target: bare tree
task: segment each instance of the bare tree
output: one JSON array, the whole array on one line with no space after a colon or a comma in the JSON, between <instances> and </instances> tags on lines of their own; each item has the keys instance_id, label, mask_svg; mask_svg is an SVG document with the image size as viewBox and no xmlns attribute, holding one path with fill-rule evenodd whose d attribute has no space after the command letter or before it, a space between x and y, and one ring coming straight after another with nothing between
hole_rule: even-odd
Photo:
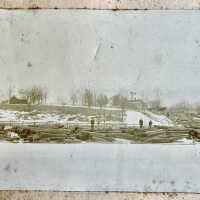
<instances>
[{"instance_id":1,"label":"bare tree","mask_svg":"<svg viewBox=\"0 0 200 200\"><path fill-rule=\"evenodd\" d=\"M101 109L104 105L105 107L108 103L108 99L106 95L100 94L101 95L97 96L97 104Z\"/></svg>"},{"instance_id":2,"label":"bare tree","mask_svg":"<svg viewBox=\"0 0 200 200\"><path fill-rule=\"evenodd\" d=\"M10 100L13 94L13 86L9 85L8 92L8 101L10 104Z\"/></svg>"},{"instance_id":3,"label":"bare tree","mask_svg":"<svg viewBox=\"0 0 200 200\"><path fill-rule=\"evenodd\" d=\"M128 101L127 97L123 96L119 94L117 94L113 96L112 99L112 105L118 107L125 107L126 106Z\"/></svg>"},{"instance_id":4,"label":"bare tree","mask_svg":"<svg viewBox=\"0 0 200 200\"><path fill-rule=\"evenodd\" d=\"M121 95L119 94L115 94L117 95L112 96L112 106L114 106L118 107L120 104Z\"/></svg>"},{"instance_id":5,"label":"bare tree","mask_svg":"<svg viewBox=\"0 0 200 200\"><path fill-rule=\"evenodd\" d=\"M124 118L126 111L126 107L128 103L128 99L125 97L119 94L115 95L112 97L112 105L118 107L122 108L121 109L121 116L123 122Z\"/></svg>"},{"instance_id":6,"label":"bare tree","mask_svg":"<svg viewBox=\"0 0 200 200\"><path fill-rule=\"evenodd\" d=\"M120 100L120 104L121 112L122 122L124 119L124 117L126 113L126 109L128 101L129 100L125 97L121 96Z\"/></svg>"},{"instance_id":7,"label":"bare tree","mask_svg":"<svg viewBox=\"0 0 200 200\"><path fill-rule=\"evenodd\" d=\"M85 89L83 95L84 104L85 104L89 107L91 107L93 104L93 94L90 89Z\"/></svg>"},{"instance_id":8,"label":"bare tree","mask_svg":"<svg viewBox=\"0 0 200 200\"><path fill-rule=\"evenodd\" d=\"M0 97L1 103L4 99L5 100L4 92L1 90L0 91Z\"/></svg>"},{"instance_id":9,"label":"bare tree","mask_svg":"<svg viewBox=\"0 0 200 200\"><path fill-rule=\"evenodd\" d=\"M153 109L159 109L161 106L161 98L162 94L159 88L155 88L153 91L154 97L150 102L150 107Z\"/></svg>"},{"instance_id":10,"label":"bare tree","mask_svg":"<svg viewBox=\"0 0 200 200\"><path fill-rule=\"evenodd\" d=\"M48 97L48 92L47 88L43 88L43 100L46 105Z\"/></svg>"},{"instance_id":11,"label":"bare tree","mask_svg":"<svg viewBox=\"0 0 200 200\"><path fill-rule=\"evenodd\" d=\"M100 107L101 111L100 110L101 114L102 115L103 115L104 128L105 128L106 118L106 112L104 108L102 111L102 107L106 106L108 103L108 97L106 95L102 94L98 95L96 98L96 102L99 107Z\"/></svg>"},{"instance_id":12,"label":"bare tree","mask_svg":"<svg viewBox=\"0 0 200 200\"><path fill-rule=\"evenodd\" d=\"M28 89L20 89L18 92L22 98L26 99L29 104L39 104L46 103L47 101L48 93L47 89L39 86L33 86L32 88Z\"/></svg>"},{"instance_id":13,"label":"bare tree","mask_svg":"<svg viewBox=\"0 0 200 200\"><path fill-rule=\"evenodd\" d=\"M73 105L77 104L78 102L78 98L76 94L77 93L73 93L71 96L71 98L70 98Z\"/></svg>"}]
</instances>

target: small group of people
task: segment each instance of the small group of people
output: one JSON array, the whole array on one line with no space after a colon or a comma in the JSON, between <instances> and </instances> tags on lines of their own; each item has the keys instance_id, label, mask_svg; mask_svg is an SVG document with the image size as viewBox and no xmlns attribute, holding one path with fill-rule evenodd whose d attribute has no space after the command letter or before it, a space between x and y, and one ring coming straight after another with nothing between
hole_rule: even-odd
<instances>
[{"instance_id":1,"label":"small group of people","mask_svg":"<svg viewBox=\"0 0 200 200\"><path fill-rule=\"evenodd\" d=\"M143 120L141 118L139 121L139 127L142 128L143 128ZM152 124L153 124L151 120L149 122L149 128L152 128Z\"/></svg>"},{"instance_id":2,"label":"small group of people","mask_svg":"<svg viewBox=\"0 0 200 200\"><path fill-rule=\"evenodd\" d=\"M95 122L94 118L92 118L90 122L91 126L91 130L93 131L94 130ZM142 128L143 128L143 123L144 125L143 120L144 119L140 119L139 122L139 127ZM150 119L149 124L149 128L152 128L153 123Z\"/></svg>"}]
</instances>

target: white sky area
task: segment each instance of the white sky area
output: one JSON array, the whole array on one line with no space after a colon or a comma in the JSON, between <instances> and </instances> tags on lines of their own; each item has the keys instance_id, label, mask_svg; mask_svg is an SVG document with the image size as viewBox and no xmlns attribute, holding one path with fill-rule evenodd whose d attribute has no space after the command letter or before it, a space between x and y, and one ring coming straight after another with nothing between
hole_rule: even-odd
<instances>
[{"instance_id":1,"label":"white sky area","mask_svg":"<svg viewBox=\"0 0 200 200\"><path fill-rule=\"evenodd\" d=\"M73 90L87 87L106 94L111 95L120 91L134 91L146 98L151 98L155 95L155 91L160 90L163 104L170 105L183 100L194 102L200 101L200 13L196 11L101 11L75 10L58 10L8 11L0 10L0 72L1 76L0 85L0 91L5 94L10 84L18 88L27 88L33 85L40 85L48 87L50 100L52 103L60 96L69 97Z\"/></svg>"}]
</instances>

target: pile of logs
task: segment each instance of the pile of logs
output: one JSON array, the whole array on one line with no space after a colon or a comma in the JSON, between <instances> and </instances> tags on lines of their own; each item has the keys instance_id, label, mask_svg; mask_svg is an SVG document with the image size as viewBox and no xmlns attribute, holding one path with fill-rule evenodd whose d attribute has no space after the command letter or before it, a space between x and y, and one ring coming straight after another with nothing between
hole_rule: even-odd
<instances>
[{"instance_id":1,"label":"pile of logs","mask_svg":"<svg viewBox=\"0 0 200 200\"><path fill-rule=\"evenodd\" d=\"M45 126L14 126L9 129L5 130L0 130L0 140L5 140L10 141L17 142L20 140L26 143L26 142L31 143L44 143L48 142L57 143L69 143L73 142L73 143L90 140L93 137L87 132L83 131L77 127L75 127L71 129L66 129L62 127L64 126L51 126L53 127ZM19 135L17 136L19 137L9 137L10 132L11 133Z\"/></svg>"},{"instance_id":2,"label":"pile of logs","mask_svg":"<svg viewBox=\"0 0 200 200\"><path fill-rule=\"evenodd\" d=\"M80 143L86 141L86 142L109 143L115 143L119 139L123 139L127 140L131 143L143 143L141 144L150 143L171 143L176 142L183 139L200 139L200 130L199 132L195 129L188 128L168 127L139 128L120 128L114 129L110 128L104 129L94 129L94 130L83 128L77 127L69 128L65 128L61 125L42 125L34 126L29 125L25 126L15 126L8 129L0 128L0 140L5 140L15 142L21 141L27 143ZM9 133L16 133L18 137L9 137Z\"/></svg>"},{"instance_id":3,"label":"pile of logs","mask_svg":"<svg viewBox=\"0 0 200 200\"><path fill-rule=\"evenodd\" d=\"M134 142L135 143L171 143L176 142L184 138L188 139L190 138L189 135L188 129L173 128L165 127L154 127L156 128L148 129L132 129L122 130L123 133L128 133L132 135L133 136L132 139Z\"/></svg>"},{"instance_id":4,"label":"pile of logs","mask_svg":"<svg viewBox=\"0 0 200 200\"><path fill-rule=\"evenodd\" d=\"M189 134L193 140L195 140L200 141L200 131L195 130L191 130L190 129Z\"/></svg>"}]
</instances>

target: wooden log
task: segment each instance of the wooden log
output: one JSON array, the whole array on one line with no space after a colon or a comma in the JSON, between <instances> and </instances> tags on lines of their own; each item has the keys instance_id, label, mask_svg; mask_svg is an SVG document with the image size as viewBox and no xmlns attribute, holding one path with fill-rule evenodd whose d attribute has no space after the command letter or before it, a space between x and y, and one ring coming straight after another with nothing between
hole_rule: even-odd
<instances>
[{"instance_id":1,"label":"wooden log","mask_svg":"<svg viewBox=\"0 0 200 200\"><path fill-rule=\"evenodd\" d=\"M49 140L57 140L64 141L66 139L64 137L60 138L62 137L50 137Z\"/></svg>"},{"instance_id":2,"label":"wooden log","mask_svg":"<svg viewBox=\"0 0 200 200\"><path fill-rule=\"evenodd\" d=\"M107 143L113 142L115 140L112 138L103 138L101 137L93 136L91 140L93 142Z\"/></svg>"},{"instance_id":3,"label":"wooden log","mask_svg":"<svg viewBox=\"0 0 200 200\"><path fill-rule=\"evenodd\" d=\"M48 138L49 136L49 134L44 132L43 132L39 133L39 135L40 139L44 138Z\"/></svg>"},{"instance_id":4,"label":"wooden log","mask_svg":"<svg viewBox=\"0 0 200 200\"><path fill-rule=\"evenodd\" d=\"M200 132L199 132L195 130L190 130L189 133L190 136L195 139L200 139Z\"/></svg>"},{"instance_id":5,"label":"wooden log","mask_svg":"<svg viewBox=\"0 0 200 200\"><path fill-rule=\"evenodd\" d=\"M167 138L169 139L161 138L154 138L150 139L148 141L148 139L143 142L148 143L171 143L176 141L176 139Z\"/></svg>"},{"instance_id":6,"label":"wooden log","mask_svg":"<svg viewBox=\"0 0 200 200\"><path fill-rule=\"evenodd\" d=\"M76 136L77 139L85 141L91 139L92 137L92 135L90 134L85 132L84 134L83 132L77 135Z\"/></svg>"},{"instance_id":7,"label":"wooden log","mask_svg":"<svg viewBox=\"0 0 200 200\"><path fill-rule=\"evenodd\" d=\"M55 134L47 133L43 133L44 137L47 137L45 136L50 137L66 137L66 135L64 134ZM42 135L41 133L40 135Z\"/></svg>"}]
</instances>

